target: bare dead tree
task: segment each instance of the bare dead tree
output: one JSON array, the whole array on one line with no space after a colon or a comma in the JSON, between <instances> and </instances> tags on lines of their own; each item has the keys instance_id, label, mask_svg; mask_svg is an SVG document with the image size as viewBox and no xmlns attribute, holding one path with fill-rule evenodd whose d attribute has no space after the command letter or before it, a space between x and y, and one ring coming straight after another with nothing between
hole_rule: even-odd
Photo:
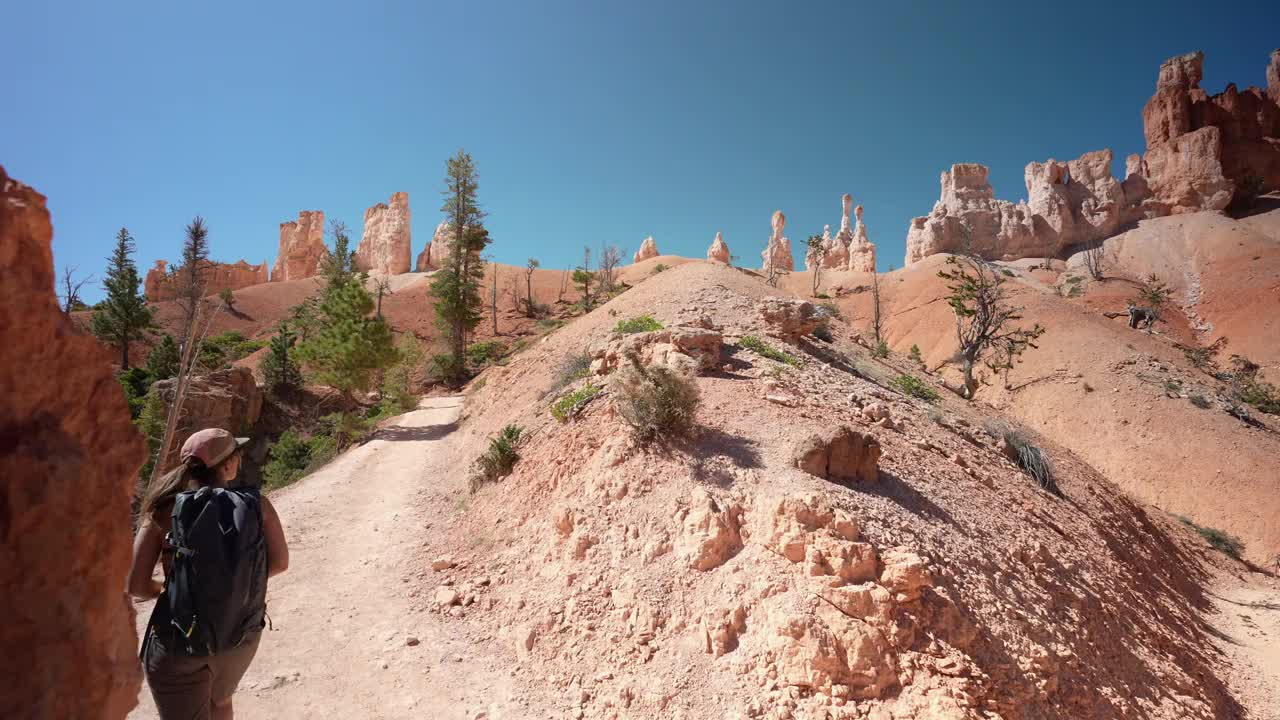
<instances>
[{"instance_id":1,"label":"bare dead tree","mask_svg":"<svg viewBox=\"0 0 1280 720\"><path fill-rule=\"evenodd\" d=\"M1094 280L1103 280L1107 260L1105 254L1105 247L1102 240L1094 240L1085 244L1085 248L1083 252L1083 261L1088 272Z\"/></svg>"},{"instance_id":2,"label":"bare dead tree","mask_svg":"<svg viewBox=\"0 0 1280 720\"><path fill-rule=\"evenodd\" d=\"M389 281L389 278L385 276L379 276L375 281L376 307L376 316L380 319L382 318L381 307L384 295L394 294Z\"/></svg>"},{"instance_id":3,"label":"bare dead tree","mask_svg":"<svg viewBox=\"0 0 1280 720\"><path fill-rule=\"evenodd\" d=\"M174 379L174 397L167 410L165 427L148 482L150 486L164 470L164 459L173 439L186 397L199 360L199 349L207 337L214 317L219 310L219 305L201 300L196 304L190 325L180 331L190 340L183 345L177 374Z\"/></svg>"},{"instance_id":4,"label":"bare dead tree","mask_svg":"<svg viewBox=\"0 0 1280 720\"><path fill-rule=\"evenodd\" d=\"M526 265L525 275L527 296L526 312L527 316L531 318L536 317L536 306L532 292L531 281L534 272L539 268L540 264L538 260L534 258L529 258Z\"/></svg>"},{"instance_id":5,"label":"bare dead tree","mask_svg":"<svg viewBox=\"0 0 1280 720\"><path fill-rule=\"evenodd\" d=\"M497 307L499 276L499 267L496 263L489 262L492 269L492 279L490 292L491 296L491 310L493 334L496 338L498 334L498 322Z\"/></svg>"},{"instance_id":6,"label":"bare dead tree","mask_svg":"<svg viewBox=\"0 0 1280 720\"><path fill-rule=\"evenodd\" d=\"M599 277L598 282L601 292L606 295L614 290L616 268L622 263L622 252L616 245L602 246L599 261Z\"/></svg>"},{"instance_id":7,"label":"bare dead tree","mask_svg":"<svg viewBox=\"0 0 1280 720\"><path fill-rule=\"evenodd\" d=\"M62 281L62 292L60 296L62 300L62 310L65 315L69 315L73 311L86 308L80 296L83 286L93 280L92 275L77 280L74 275L78 270L78 266L64 266Z\"/></svg>"},{"instance_id":8,"label":"bare dead tree","mask_svg":"<svg viewBox=\"0 0 1280 720\"><path fill-rule=\"evenodd\" d=\"M566 269L561 274L557 300L557 303L562 303L564 300L564 296L571 284L571 272Z\"/></svg>"},{"instance_id":9,"label":"bare dead tree","mask_svg":"<svg viewBox=\"0 0 1280 720\"><path fill-rule=\"evenodd\" d=\"M882 319L879 274L873 269L872 275L873 277L872 289L873 307L873 329L875 341L878 347L882 340Z\"/></svg>"}]
</instances>

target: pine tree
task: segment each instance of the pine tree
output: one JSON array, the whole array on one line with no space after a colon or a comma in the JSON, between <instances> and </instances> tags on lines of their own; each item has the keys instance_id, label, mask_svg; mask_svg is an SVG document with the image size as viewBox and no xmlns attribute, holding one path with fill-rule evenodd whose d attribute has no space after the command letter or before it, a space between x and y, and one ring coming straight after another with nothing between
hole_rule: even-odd
<instances>
[{"instance_id":1,"label":"pine tree","mask_svg":"<svg viewBox=\"0 0 1280 720\"><path fill-rule=\"evenodd\" d=\"M487 230L482 225L484 214L477 205L478 178L472 158L462 150L446 162L446 186L442 208L455 240L443 268L437 272L431 286L437 325L450 345L447 355L436 359L437 369L448 382L459 383L466 373L465 353L467 336L482 320L481 286L484 278L484 262L479 255L490 242Z\"/></svg>"},{"instance_id":2,"label":"pine tree","mask_svg":"<svg viewBox=\"0 0 1280 720\"><path fill-rule=\"evenodd\" d=\"M174 285L176 289L176 300L183 313L183 320L179 330L178 343L180 347L185 347L186 342L194 327L206 289L205 271L209 264L209 248L207 228L201 216L196 216L185 229L186 235L183 248L181 265L173 271Z\"/></svg>"},{"instance_id":3,"label":"pine tree","mask_svg":"<svg viewBox=\"0 0 1280 720\"><path fill-rule=\"evenodd\" d=\"M278 333L270 340L268 353L263 359L260 367L262 372L265 386L268 391L275 394L288 389L295 389L301 386L303 381L301 373L293 356L294 337L286 323L281 322Z\"/></svg>"},{"instance_id":4,"label":"pine tree","mask_svg":"<svg viewBox=\"0 0 1280 720\"><path fill-rule=\"evenodd\" d=\"M355 391L366 391L372 386L376 372L390 366L397 358L390 329L382 319L371 317L375 302L357 278L350 278L341 284L327 289L319 308L320 322L312 336L297 346L297 356L312 370L317 381L341 391L349 400Z\"/></svg>"},{"instance_id":5,"label":"pine tree","mask_svg":"<svg viewBox=\"0 0 1280 720\"><path fill-rule=\"evenodd\" d=\"M116 245L112 254L108 259L108 266L104 283L107 296L94 310L91 323L92 332L101 340L119 349L121 353L121 369L129 369L129 352L130 344L144 339L153 326L152 313L138 289L140 278L132 257L134 240L125 228L121 228L116 237Z\"/></svg>"},{"instance_id":6,"label":"pine tree","mask_svg":"<svg viewBox=\"0 0 1280 720\"><path fill-rule=\"evenodd\" d=\"M320 264L320 275L325 281L329 288L335 288L343 284L349 279L359 276L363 279L364 275L355 270L355 251L350 248L350 237L344 222L335 220L330 223L330 232L333 237L334 247L332 251L327 251Z\"/></svg>"},{"instance_id":7,"label":"pine tree","mask_svg":"<svg viewBox=\"0 0 1280 720\"><path fill-rule=\"evenodd\" d=\"M147 359L146 369L154 381L164 380L176 376L180 361L177 345L173 337L166 333L159 343L152 350Z\"/></svg>"}]
</instances>

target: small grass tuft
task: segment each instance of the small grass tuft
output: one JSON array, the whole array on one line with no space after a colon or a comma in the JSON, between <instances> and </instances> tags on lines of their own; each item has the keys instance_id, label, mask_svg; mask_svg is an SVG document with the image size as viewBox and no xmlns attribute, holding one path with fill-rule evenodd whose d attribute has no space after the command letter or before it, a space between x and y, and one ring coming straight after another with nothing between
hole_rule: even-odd
<instances>
[{"instance_id":1,"label":"small grass tuft","mask_svg":"<svg viewBox=\"0 0 1280 720\"><path fill-rule=\"evenodd\" d=\"M473 343L466 348L467 361L472 367L481 368L498 363L506 353L507 349L506 345L499 341L493 340Z\"/></svg>"},{"instance_id":2,"label":"small grass tuft","mask_svg":"<svg viewBox=\"0 0 1280 720\"><path fill-rule=\"evenodd\" d=\"M1041 488L1058 497L1063 497L1054 477L1052 466L1046 453L1020 433L1006 427L1003 431L1003 438L1015 451L1017 464L1034 479Z\"/></svg>"},{"instance_id":3,"label":"small grass tuft","mask_svg":"<svg viewBox=\"0 0 1280 720\"><path fill-rule=\"evenodd\" d=\"M516 463L520 458L518 450L523 441L522 428L515 424L508 424L495 436L490 438L489 447L476 461L469 480L470 490L473 494L485 484L496 482L510 473Z\"/></svg>"},{"instance_id":4,"label":"small grass tuft","mask_svg":"<svg viewBox=\"0 0 1280 720\"><path fill-rule=\"evenodd\" d=\"M1191 404L1201 409L1208 409L1210 406L1210 401L1200 394L1193 394L1188 397Z\"/></svg>"},{"instance_id":5,"label":"small grass tuft","mask_svg":"<svg viewBox=\"0 0 1280 720\"><path fill-rule=\"evenodd\" d=\"M892 386L906 395L923 400L929 403L937 403L941 398L939 393L919 378L912 375L900 375L889 382Z\"/></svg>"},{"instance_id":6,"label":"small grass tuft","mask_svg":"<svg viewBox=\"0 0 1280 720\"><path fill-rule=\"evenodd\" d=\"M590 356L584 353L564 356L560 362L556 372L555 388L561 388L576 380L587 377L590 373L591 360Z\"/></svg>"},{"instance_id":7,"label":"small grass tuft","mask_svg":"<svg viewBox=\"0 0 1280 720\"><path fill-rule=\"evenodd\" d=\"M650 315L646 314L637 317L619 321L615 326L613 332L620 334L632 334L660 330L663 328L663 324Z\"/></svg>"},{"instance_id":8,"label":"small grass tuft","mask_svg":"<svg viewBox=\"0 0 1280 720\"><path fill-rule=\"evenodd\" d=\"M556 400L550 407L550 412L556 420L563 423L576 416L601 392L603 388L588 383L585 387L565 394Z\"/></svg>"},{"instance_id":9,"label":"small grass tuft","mask_svg":"<svg viewBox=\"0 0 1280 720\"><path fill-rule=\"evenodd\" d=\"M742 337L737 343L738 347L750 350L762 357L794 367L800 367L800 361L796 356L776 348L753 335L748 335Z\"/></svg>"},{"instance_id":10,"label":"small grass tuft","mask_svg":"<svg viewBox=\"0 0 1280 720\"><path fill-rule=\"evenodd\" d=\"M1222 530L1201 526L1184 516L1177 516L1182 523L1193 529L1205 539L1211 547L1235 559L1240 560L1244 549L1244 544L1240 539Z\"/></svg>"},{"instance_id":11,"label":"small grass tuft","mask_svg":"<svg viewBox=\"0 0 1280 720\"><path fill-rule=\"evenodd\" d=\"M880 359L887 359L890 353L890 350L886 342L882 340L878 343L872 351L873 356Z\"/></svg>"}]
</instances>

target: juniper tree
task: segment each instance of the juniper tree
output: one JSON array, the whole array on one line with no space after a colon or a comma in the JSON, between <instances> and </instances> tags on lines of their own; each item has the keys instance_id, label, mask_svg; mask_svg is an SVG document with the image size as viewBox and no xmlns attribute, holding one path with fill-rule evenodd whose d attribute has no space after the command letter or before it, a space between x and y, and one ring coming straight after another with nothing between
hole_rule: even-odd
<instances>
[{"instance_id":1,"label":"juniper tree","mask_svg":"<svg viewBox=\"0 0 1280 720\"><path fill-rule=\"evenodd\" d=\"M1021 308L1010 305L1004 286L1007 279L984 259L970 255L950 256L946 262L951 269L938 271L938 277L948 281L949 294L945 297L956 318L956 331L964 376L964 397L971 400L978 387L973 372L977 362L985 357L987 366L995 372L1010 370L1015 358L1028 348L1036 348L1034 341L1046 330L1037 323L1030 330L1011 325L1021 319Z\"/></svg>"},{"instance_id":2,"label":"juniper tree","mask_svg":"<svg viewBox=\"0 0 1280 720\"><path fill-rule=\"evenodd\" d=\"M466 372L466 335L481 322L483 316L480 290L484 277L484 262L479 255L490 242L487 230L482 225L484 215L477 203L478 175L470 155L461 150L446 162L446 186L442 208L454 240L443 268L437 272L431 286L437 325L448 343L448 352L436 360L437 369L446 381L456 384L462 381Z\"/></svg>"},{"instance_id":3,"label":"juniper tree","mask_svg":"<svg viewBox=\"0 0 1280 720\"><path fill-rule=\"evenodd\" d=\"M153 326L152 313L138 289L140 278L132 257L134 240L124 227L117 233L114 250L107 260L108 265L104 282L106 297L97 307L92 315L91 328L94 335L104 342L119 349L121 356L121 369L129 370L129 345L145 338Z\"/></svg>"}]
</instances>

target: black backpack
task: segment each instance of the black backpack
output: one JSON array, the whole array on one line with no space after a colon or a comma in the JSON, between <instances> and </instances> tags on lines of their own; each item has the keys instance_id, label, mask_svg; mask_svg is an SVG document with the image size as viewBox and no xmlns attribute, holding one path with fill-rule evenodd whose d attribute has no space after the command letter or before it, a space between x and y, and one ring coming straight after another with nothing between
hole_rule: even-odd
<instances>
[{"instance_id":1,"label":"black backpack","mask_svg":"<svg viewBox=\"0 0 1280 720\"><path fill-rule=\"evenodd\" d=\"M171 567L150 624L170 652L195 656L212 655L238 646L248 634L263 628L266 612L267 559L260 494L255 488L204 488L177 494L173 510L170 542L173 548Z\"/></svg>"}]
</instances>

